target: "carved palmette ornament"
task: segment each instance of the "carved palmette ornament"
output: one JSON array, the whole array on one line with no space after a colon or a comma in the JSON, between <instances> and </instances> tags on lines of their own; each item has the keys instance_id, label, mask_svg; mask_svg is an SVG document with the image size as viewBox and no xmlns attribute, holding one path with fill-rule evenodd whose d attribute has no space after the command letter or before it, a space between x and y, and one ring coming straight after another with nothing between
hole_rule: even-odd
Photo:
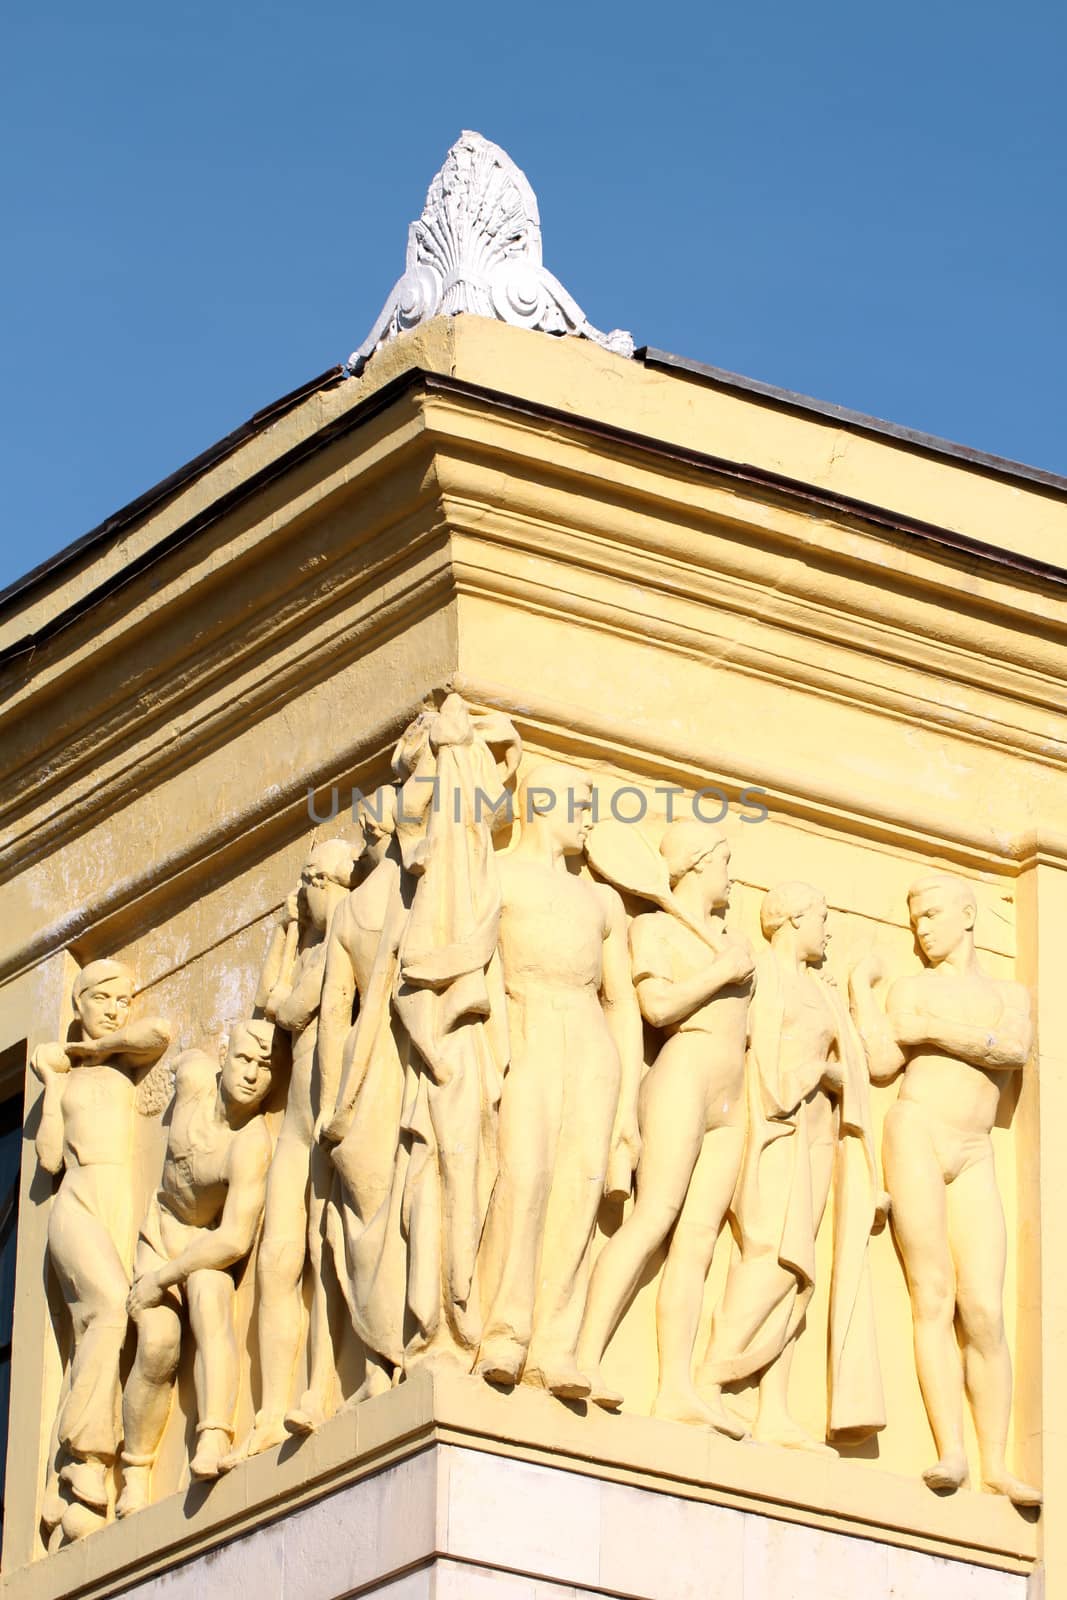
<instances>
[{"instance_id":1,"label":"carved palmette ornament","mask_svg":"<svg viewBox=\"0 0 1067 1600\"><path fill-rule=\"evenodd\" d=\"M398 334L438 315L473 314L556 335L578 334L623 357L633 355L633 337L619 329L606 334L593 327L572 297L543 265L540 223L536 199L524 174L501 148L474 132L464 130L429 187L422 216L409 227L406 271L394 288L372 330L348 363L357 374L378 348Z\"/></svg>"}]
</instances>

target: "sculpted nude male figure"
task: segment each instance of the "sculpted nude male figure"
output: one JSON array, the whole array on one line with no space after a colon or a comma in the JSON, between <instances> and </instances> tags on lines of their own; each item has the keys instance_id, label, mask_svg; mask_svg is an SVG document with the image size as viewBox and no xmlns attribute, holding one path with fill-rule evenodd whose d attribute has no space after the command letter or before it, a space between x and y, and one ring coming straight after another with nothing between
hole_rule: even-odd
<instances>
[{"instance_id":1,"label":"sculpted nude male figure","mask_svg":"<svg viewBox=\"0 0 1067 1600\"><path fill-rule=\"evenodd\" d=\"M59 1474L77 1500L101 1514L108 1508L107 1471L117 1455L119 1440L119 1362L127 1325L126 1307L134 1238L132 1187L135 1073L159 1060L171 1039L168 1025L158 1018L130 1021L134 979L126 966L112 959L90 962L74 981L73 1004L82 1031L80 1040L42 1045L34 1052L31 1067L45 1087L35 1148L45 1171L64 1173L50 1211L48 1230L49 1254L72 1319L74 1343L69 1388L58 1418L58 1442L68 1457Z\"/></svg>"},{"instance_id":2,"label":"sculpted nude male figure","mask_svg":"<svg viewBox=\"0 0 1067 1600\"><path fill-rule=\"evenodd\" d=\"M313 846L269 948L256 997L257 1007L292 1036L292 1066L283 1122L269 1173L263 1231L257 1258L257 1327L261 1377L261 1403L251 1433L235 1454L235 1459L271 1448L288 1437L287 1423L303 1431L321 1421L333 1372L333 1344L322 1270L322 1212L332 1183L328 1160L314 1136L320 1106L314 1072L319 1011L329 926L334 911L347 895L353 864L353 846L334 839ZM310 1262L312 1295L308 1326L309 1383L295 1411L286 1416L304 1325L303 1276Z\"/></svg>"},{"instance_id":3,"label":"sculpted nude male figure","mask_svg":"<svg viewBox=\"0 0 1067 1600\"><path fill-rule=\"evenodd\" d=\"M548 762L534 769L520 792L521 837L518 847L500 860L503 897L500 944L508 1005L510 1064L501 1099L499 1139L500 1170L487 1224L486 1255L489 1281L495 1283L475 1371L495 1382L533 1382L563 1397L587 1397L592 1383L575 1361L598 1208L606 1187L628 1192L639 1152L637 1096L642 1060L641 1020L631 980L624 909L616 890L581 879L568 870L567 859L581 856L590 824L592 789L588 775L564 765Z\"/></svg>"},{"instance_id":4,"label":"sculpted nude male figure","mask_svg":"<svg viewBox=\"0 0 1067 1600\"><path fill-rule=\"evenodd\" d=\"M137 1330L137 1351L123 1397L124 1487L115 1511L123 1517L149 1503L152 1468L169 1414L181 1346L181 1310L184 1297L197 1354L194 1367L198 1446L189 1467L194 1478L216 1477L231 1444L233 1419L238 1397L239 1362L234 1314L236 1288L229 1269L249 1254L262 1216L271 1151L270 1133L260 1110L271 1085L273 1025L258 1020L235 1027L220 1075L210 1055L189 1051L177 1062L174 1106L161 1182L139 1235L128 1308Z\"/></svg>"},{"instance_id":5,"label":"sculpted nude male figure","mask_svg":"<svg viewBox=\"0 0 1067 1600\"><path fill-rule=\"evenodd\" d=\"M968 1478L961 1412L964 1386L972 1408L986 1487L1024 1505L1040 1504L1041 1491L1012 1475L1005 1462L1012 1393L1012 1375L1002 1307L1006 1257L1006 1225L996 1180L991 1135L1005 1070L1020 1070L1029 1058L1033 1042L1029 996L1022 985L989 977L975 952L976 899L971 886L946 874L933 874L914 885L909 894L910 920L927 969L892 984L885 1013L871 991L878 971L872 959L860 963L850 979L853 1007L874 1082L888 1082L904 1068L899 1097L884 1121L883 1160L894 1234L903 1259L911 1295L917 1373L940 1458L923 1476L933 1489L958 1489Z\"/></svg>"},{"instance_id":6,"label":"sculpted nude male figure","mask_svg":"<svg viewBox=\"0 0 1067 1600\"><path fill-rule=\"evenodd\" d=\"M633 976L643 1017L667 1036L641 1087L639 1105L641 1148L635 1208L602 1250L593 1272L578 1351L578 1367L592 1378L592 1398L608 1409L622 1403L598 1374L603 1352L644 1268L669 1234L670 1243L656 1304L660 1372L654 1415L709 1425L730 1436L743 1437L746 1429L719 1404L704 1403L692 1383L692 1360L706 1276L737 1179L745 1137L744 1070L748 1005L755 959L747 940L727 933L730 847L725 838L707 823L679 819L668 826L659 847L669 872L677 914L664 909L637 916L629 928Z\"/></svg>"}]
</instances>

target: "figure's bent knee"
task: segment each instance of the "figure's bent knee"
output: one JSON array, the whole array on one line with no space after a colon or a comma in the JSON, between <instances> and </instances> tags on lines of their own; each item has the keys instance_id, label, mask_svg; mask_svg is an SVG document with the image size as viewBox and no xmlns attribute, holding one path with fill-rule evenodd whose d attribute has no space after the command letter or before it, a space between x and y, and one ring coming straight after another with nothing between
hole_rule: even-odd
<instances>
[{"instance_id":1,"label":"figure's bent knee","mask_svg":"<svg viewBox=\"0 0 1067 1600\"><path fill-rule=\"evenodd\" d=\"M680 1208L664 1202L660 1199L647 1199L643 1202L639 1193L632 1213L626 1225L633 1237L641 1239L648 1249L655 1249L666 1237L677 1221Z\"/></svg>"},{"instance_id":2,"label":"figure's bent knee","mask_svg":"<svg viewBox=\"0 0 1067 1600\"><path fill-rule=\"evenodd\" d=\"M955 1287L947 1277L937 1274L911 1283L911 1299L914 1318L917 1324L928 1326L951 1326L955 1313Z\"/></svg>"},{"instance_id":3,"label":"figure's bent knee","mask_svg":"<svg viewBox=\"0 0 1067 1600\"><path fill-rule=\"evenodd\" d=\"M112 1329L121 1334L126 1330L128 1319L126 1305L129 1289L128 1285L115 1286L113 1294L109 1296L98 1295L89 1303L72 1308L72 1320L76 1335L80 1338L92 1330Z\"/></svg>"},{"instance_id":4,"label":"figure's bent knee","mask_svg":"<svg viewBox=\"0 0 1067 1600\"><path fill-rule=\"evenodd\" d=\"M965 1343L984 1354L992 1354L1004 1345L1006 1336L1001 1305L994 1303L960 1306L959 1315L961 1331Z\"/></svg>"},{"instance_id":5,"label":"figure's bent knee","mask_svg":"<svg viewBox=\"0 0 1067 1600\"><path fill-rule=\"evenodd\" d=\"M719 1235L719 1227L707 1223L690 1220L684 1217L678 1222L671 1248L674 1253L700 1259L709 1258L713 1252Z\"/></svg>"},{"instance_id":6,"label":"figure's bent knee","mask_svg":"<svg viewBox=\"0 0 1067 1600\"><path fill-rule=\"evenodd\" d=\"M149 1323L142 1321L138 1327L137 1366L143 1378L154 1385L170 1382L176 1372L180 1355L180 1335L177 1330L154 1328Z\"/></svg>"},{"instance_id":7,"label":"figure's bent knee","mask_svg":"<svg viewBox=\"0 0 1067 1600\"><path fill-rule=\"evenodd\" d=\"M212 1313L229 1307L234 1298L235 1286L228 1273L222 1270L207 1269L192 1273L187 1281L186 1290L191 1313L196 1314Z\"/></svg>"}]
</instances>

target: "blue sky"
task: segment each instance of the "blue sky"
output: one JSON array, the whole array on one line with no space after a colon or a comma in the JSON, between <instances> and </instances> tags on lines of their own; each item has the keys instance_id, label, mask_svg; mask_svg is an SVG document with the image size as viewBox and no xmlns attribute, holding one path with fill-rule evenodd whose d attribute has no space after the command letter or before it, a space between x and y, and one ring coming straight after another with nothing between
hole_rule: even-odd
<instances>
[{"instance_id":1,"label":"blue sky","mask_svg":"<svg viewBox=\"0 0 1067 1600\"><path fill-rule=\"evenodd\" d=\"M271 400L343 357L363 338L402 265L405 233L450 142L467 126L502 144L528 175L540 200L546 262L600 327L627 326L643 342L1065 474L1067 108L1062 81L1067 12L1052 0L992 6L984 0L720 4L542 3L372 6L361 0L176 0L171 6L39 0L8 9L0 55L0 132L4 162L0 585L81 534Z\"/></svg>"}]
</instances>

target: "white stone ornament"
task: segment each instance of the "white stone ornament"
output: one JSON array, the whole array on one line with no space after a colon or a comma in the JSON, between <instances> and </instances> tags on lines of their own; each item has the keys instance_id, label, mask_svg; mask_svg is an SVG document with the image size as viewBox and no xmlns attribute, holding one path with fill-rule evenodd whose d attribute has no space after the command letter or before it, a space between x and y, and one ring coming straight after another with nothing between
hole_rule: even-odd
<instances>
[{"instance_id":1,"label":"white stone ornament","mask_svg":"<svg viewBox=\"0 0 1067 1600\"><path fill-rule=\"evenodd\" d=\"M464 130L430 185L421 217L409 227L406 268L366 339L349 359L349 369L357 374L381 345L434 316L469 313L552 334L578 334L623 357L633 356L632 335L620 329L605 334L591 325L573 298L543 265L538 205L526 177L501 148L474 132Z\"/></svg>"}]
</instances>

